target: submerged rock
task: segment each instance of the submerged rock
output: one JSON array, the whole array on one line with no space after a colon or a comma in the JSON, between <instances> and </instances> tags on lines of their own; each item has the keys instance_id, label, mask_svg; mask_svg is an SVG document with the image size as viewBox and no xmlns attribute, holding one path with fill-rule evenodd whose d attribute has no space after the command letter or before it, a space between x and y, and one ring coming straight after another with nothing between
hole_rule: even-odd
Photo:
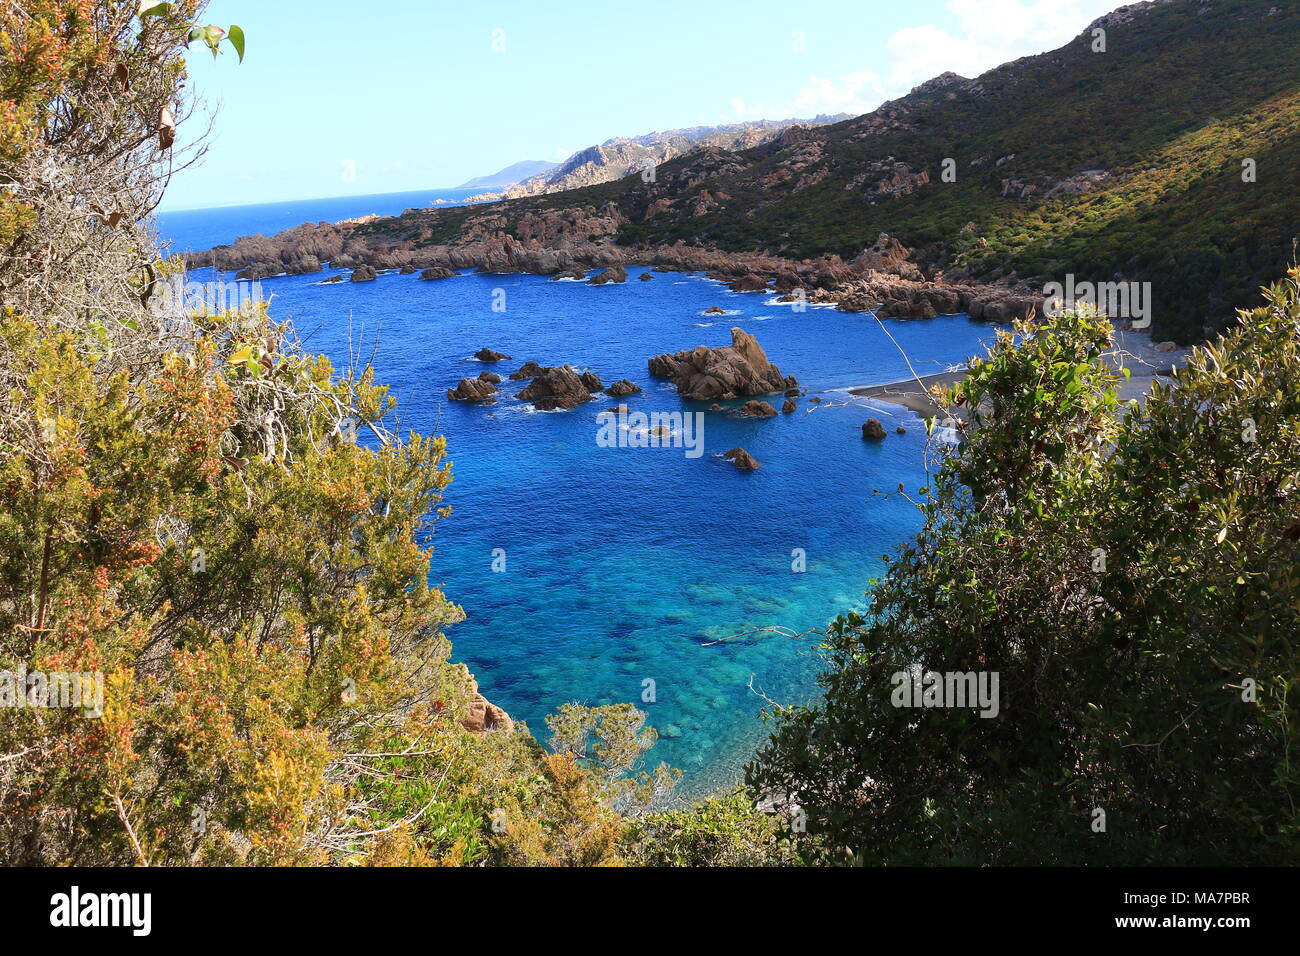
<instances>
[{"instance_id":1,"label":"submerged rock","mask_svg":"<svg viewBox=\"0 0 1300 956\"><path fill-rule=\"evenodd\" d=\"M654 279L654 275L649 272L644 272L638 277L640 281L649 281Z\"/></svg>"},{"instance_id":2,"label":"submerged rock","mask_svg":"<svg viewBox=\"0 0 1300 956\"><path fill-rule=\"evenodd\" d=\"M740 407L740 412L749 417L754 417L767 418L774 417L777 413L776 409L769 403L764 401L751 400Z\"/></svg>"}]
</instances>

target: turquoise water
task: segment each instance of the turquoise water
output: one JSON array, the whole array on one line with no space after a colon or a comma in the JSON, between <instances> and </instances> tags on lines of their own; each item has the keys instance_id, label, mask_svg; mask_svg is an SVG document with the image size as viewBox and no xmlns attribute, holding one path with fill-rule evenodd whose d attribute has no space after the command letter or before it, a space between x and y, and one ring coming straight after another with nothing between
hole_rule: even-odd
<instances>
[{"instance_id":1,"label":"turquoise water","mask_svg":"<svg viewBox=\"0 0 1300 956\"><path fill-rule=\"evenodd\" d=\"M370 283L321 285L324 275L275 278L261 283L278 316L292 318L309 346L342 362L358 340L398 399L402 426L446 435L455 477L446 497L454 512L436 527L432 577L469 615L448 634L485 694L545 739L544 716L566 701L637 703L663 735L650 756L685 770L681 793L691 795L729 784L763 737L761 693L783 703L809 699L820 664L815 639L752 632L777 627L799 634L823 626L837 614L864 603L863 591L889 551L919 527L919 514L903 498L873 495L923 483L924 428L914 414L893 405L845 407L847 387L907 378L904 360L871 316L815 307L799 313L763 294L739 294L699 275L661 274L643 283L635 267L627 284L598 287L525 275L463 275L436 283L388 272ZM682 449L599 447L597 414L617 403L605 396L571 411L536 413L512 397L524 383L513 383L494 407L448 402L445 389L487 367L471 358L484 345L514 357L493 367L504 376L527 360L593 369L606 384L627 376L646 391L626 401L640 411L707 410L707 404L682 402L670 384L648 377L647 357L698 345L728 345L732 324L754 333L772 360L809 390L796 413L759 421L706 411L703 456L691 460ZM890 330L923 375L958 363L993 337L993 328L955 315L927 321L889 321ZM717 455L740 444L763 466L744 474ZM890 433L882 443L863 442L859 429L869 415L882 419ZM505 571L492 570L495 549L504 550ZM806 571L792 569L796 548L805 555ZM713 305L732 314L703 315ZM654 702L642 699L653 680Z\"/></svg>"}]
</instances>

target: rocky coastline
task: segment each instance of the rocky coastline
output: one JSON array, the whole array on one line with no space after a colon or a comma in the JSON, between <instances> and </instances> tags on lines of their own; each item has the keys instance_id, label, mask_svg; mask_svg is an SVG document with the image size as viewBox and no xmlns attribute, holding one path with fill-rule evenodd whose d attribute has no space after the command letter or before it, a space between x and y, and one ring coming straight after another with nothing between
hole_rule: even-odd
<instances>
[{"instance_id":1,"label":"rocky coastline","mask_svg":"<svg viewBox=\"0 0 1300 956\"><path fill-rule=\"evenodd\" d=\"M303 224L272 236L250 236L186 257L189 268L210 267L252 279L284 274L306 274L330 268L354 270L353 281L364 281L381 271L421 272L421 279L445 278L467 268L482 273L527 273L599 284L626 282L628 266L644 266L658 273L702 271L735 291L774 295L788 304L830 306L849 312L873 311L882 317L922 319L963 312L980 321L1006 322L1042 311L1043 297L1026 284L1006 281L986 285L924 268L914 261L912 250L885 234L850 260L835 256L795 260L760 252L729 252L683 242L653 245L621 245L616 238L627 221L616 202L595 205L507 214L505 202L474 208L447 241L435 241L440 221L429 217L462 210L410 210L397 217Z\"/></svg>"}]
</instances>

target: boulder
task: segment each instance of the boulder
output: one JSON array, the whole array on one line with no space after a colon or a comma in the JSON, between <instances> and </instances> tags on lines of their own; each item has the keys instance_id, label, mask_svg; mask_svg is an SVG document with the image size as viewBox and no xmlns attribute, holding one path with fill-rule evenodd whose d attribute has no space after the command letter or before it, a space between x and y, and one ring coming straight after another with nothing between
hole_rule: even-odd
<instances>
[{"instance_id":1,"label":"boulder","mask_svg":"<svg viewBox=\"0 0 1300 956\"><path fill-rule=\"evenodd\" d=\"M478 379L485 382L496 385L502 381L502 377L498 374L490 371L483 371L478 375Z\"/></svg>"},{"instance_id":2,"label":"boulder","mask_svg":"<svg viewBox=\"0 0 1300 956\"><path fill-rule=\"evenodd\" d=\"M454 277L459 273L451 269L440 267L431 267L423 270L418 277L420 281L430 281Z\"/></svg>"},{"instance_id":3,"label":"boulder","mask_svg":"<svg viewBox=\"0 0 1300 956\"><path fill-rule=\"evenodd\" d=\"M493 704L480 694L476 692L466 707L460 722L462 727L473 733L479 734L494 730L513 731L514 727L513 721L503 709Z\"/></svg>"},{"instance_id":4,"label":"boulder","mask_svg":"<svg viewBox=\"0 0 1300 956\"><path fill-rule=\"evenodd\" d=\"M540 374L543 369L537 362L529 360L521 368L508 376L512 380L521 380L533 378Z\"/></svg>"},{"instance_id":5,"label":"boulder","mask_svg":"<svg viewBox=\"0 0 1300 956\"><path fill-rule=\"evenodd\" d=\"M350 282L374 281L377 277L377 272L373 267L362 262L355 267L350 277Z\"/></svg>"},{"instance_id":6,"label":"boulder","mask_svg":"<svg viewBox=\"0 0 1300 956\"><path fill-rule=\"evenodd\" d=\"M319 259L313 255L305 255L292 261L285 267L284 271L291 275L311 274L322 271L322 265Z\"/></svg>"},{"instance_id":7,"label":"boulder","mask_svg":"<svg viewBox=\"0 0 1300 956\"><path fill-rule=\"evenodd\" d=\"M637 385L626 379L622 379L613 383L606 389L606 393L612 397L620 398L635 394L641 393L642 389Z\"/></svg>"},{"instance_id":8,"label":"boulder","mask_svg":"<svg viewBox=\"0 0 1300 956\"><path fill-rule=\"evenodd\" d=\"M343 276L339 275L335 275L323 280L322 284L329 284L340 283L344 281Z\"/></svg>"},{"instance_id":9,"label":"boulder","mask_svg":"<svg viewBox=\"0 0 1300 956\"><path fill-rule=\"evenodd\" d=\"M287 270L282 262L258 262L250 263L236 273L236 280L242 280L255 281L282 274Z\"/></svg>"},{"instance_id":10,"label":"boulder","mask_svg":"<svg viewBox=\"0 0 1300 956\"><path fill-rule=\"evenodd\" d=\"M505 360L510 360L511 356L484 347L475 353L474 357L482 362L493 363Z\"/></svg>"},{"instance_id":11,"label":"boulder","mask_svg":"<svg viewBox=\"0 0 1300 956\"><path fill-rule=\"evenodd\" d=\"M793 292L794 290L802 287L802 283L798 275L792 272L780 272L776 277L774 289L777 294L784 295Z\"/></svg>"},{"instance_id":12,"label":"boulder","mask_svg":"<svg viewBox=\"0 0 1300 956\"><path fill-rule=\"evenodd\" d=\"M621 265L611 265L603 270L595 276L588 280L588 284L597 285L612 283L623 283L627 281L627 272Z\"/></svg>"},{"instance_id":13,"label":"boulder","mask_svg":"<svg viewBox=\"0 0 1300 956\"><path fill-rule=\"evenodd\" d=\"M886 433L880 421L874 418L870 418L862 425L862 438L867 439L878 440L886 437Z\"/></svg>"},{"instance_id":14,"label":"boulder","mask_svg":"<svg viewBox=\"0 0 1300 956\"><path fill-rule=\"evenodd\" d=\"M782 407L782 412L788 414L795 412L797 409L796 403L791 399L786 399Z\"/></svg>"},{"instance_id":15,"label":"boulder","mask_svg":"<svg viewBox=\"0 0 1300 956\"><path fill-rule=\"evenodd\" d=\"M672 380L680 395L693 400L709 400L770 394L797 387L796 378L782 374L778 367L769 362L762 348L753 336L737 327L732 327L732 345L712 348L703 345L673 354L664 354L651 358L647 364L653 377Z\"/></svg>"},{"instance_id":16,"label":"boulder","mask_svg":"<svg viewBox=\"0 0 1300 956\"><path fill-rule=\"evenodd\" d=\"M745 471L752 471L760 467L759 463L746 451L742 448L736 447L724 453L722 457L730 461L737 469Z\"/></svg>"},{"instance_id":17,"label":"boulder","mask_svg":"<svg viewBox=\"0 0 1300 956\"><path fill-rule=\"evenodd\" d=\"M1178 347L1176 343L1172 341L1166 341L1155 344L1152 346L1155 351L1164 353L1176 351Z\"/></svg>"},{"instance_id":18,"label":"boulder","mask_svg":"<svg viewBox=\"0 0 1300 956\"><path fill-rule=\"evenodd\" d=\"M729 287L732 291L741 292L759 292L767 290L767 280L763 277L753 273L749 273L730 282Z\"/></svg>"},{"instance_id":19,"label":"boulder","mask_svg":"<svg viewBox=\"0 0 1300 956\"><path fill-rule=\"evenodd\" d=\"M592 399L591 393L580 375L569 366L544 367L518 395L520 399L531 403L539 410L571 409Z\"/></svg>"},{"instance_id":20,"label":"boulder","mask_svg":"<svg viewBox=\"0 0 1300 956\"><path fill-rule=\"evenodd\" d=\"M572 279L580 281L586 279L586 269L577 266L563 269L550 276L550 281L557 281L561 279Z\"/></svg>"},{"instance_id":21,"label":"boulder","mask_svg":"<svg viewBox=\"0 0 1300 956\"><path fill-rule=\"evenodd\" d=\"M454 401L464 401L484 403L495 402L497 389L494 383L480 378L462 378L455 389L447 389L448 399Z\"/></svg>"},{"instance_id":22,"label":"boulder","mask_svg":"<svg viewBox=\"0 0 1300 956\"><path fill-rule=\"evenodd\" d=\"M640 282L649 281L653 279L655 275L649 272L644 272L638 277Z\"/></svg>"},{"instance_id":23,"label":"boulder","mask_svg":"<svg viewBox=\"0 0 1300 956\"><path fill-rule=\"evenodd\" d=\"M600 392L604 387L600 379L596 374L589 371L583 371L579 377L584 387L590 392Z\"/></svg>"}]
</instances>

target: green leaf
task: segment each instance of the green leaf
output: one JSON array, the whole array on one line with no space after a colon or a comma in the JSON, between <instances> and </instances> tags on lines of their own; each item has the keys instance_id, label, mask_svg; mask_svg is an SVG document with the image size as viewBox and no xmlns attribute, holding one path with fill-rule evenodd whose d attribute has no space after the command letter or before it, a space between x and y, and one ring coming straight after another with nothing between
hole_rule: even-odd
<instances>
[{"instance_id":1,"label":"green leaf","mask_svg":"<svg viewBox=\"0 0 1300 956\"><path fill-rule=\"evenodd\" d=\"M138 15L141 21L148 17L166 15L171 13L173 9L173 4L169 2L161 2L141 10Z\"/></svg>"},{"instance_id":2,"label":"green leaf","mask_svg":"<svg viewBox=\"0 0 1300 956\"><path fill-rule=\"evenodd\" d=\"M228 32L228 39L237 52L239 61L242 62L245 52L245 36L242 28L237 25L231 25Z\"/></svg>"}]
</instances>

